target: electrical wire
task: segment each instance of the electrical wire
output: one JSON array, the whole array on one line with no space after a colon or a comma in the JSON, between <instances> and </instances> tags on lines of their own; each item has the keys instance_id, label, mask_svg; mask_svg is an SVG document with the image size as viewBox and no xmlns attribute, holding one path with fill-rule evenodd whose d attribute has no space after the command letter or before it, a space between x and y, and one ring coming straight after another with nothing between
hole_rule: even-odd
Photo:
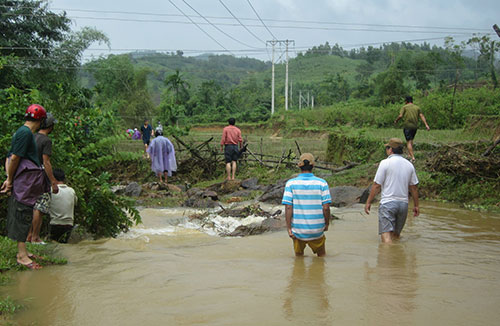
<instances>
[{"instance_id":1,"label":"electrical wire","mask_svg":"<svg viewBox=\"0 0 500 326\"><path fill-rule=\"evenodd\" d=\"M215 42L227 52L233 55L234 55L232 52L227 49L219 42L214 38L207 32L202 28L188 16L171 0L169 0L170 3L186 17L205 34L211 39Z\"/></svg>"},{"instance_id":2,"label":"electrical wire","mask_svg":"<svg viewBox=\"0 0 500 326\"><path fill-rule=\"evenodd\" d=\"M270 34L273 38L275 40L277 39L267 26L261 18L255 9L250 1L251 0L247 0L248 3L258 18L261 22L262 24Z\"/></svg>"},{"instance_id":3,"label":"electrical wire","mask_svg":"<svg viewBox=\"0 0 500 326\"><path fill-rule=\"evenodd\" d=\"M267 43L253 33L248 27L243 24L239 18L234 15L230 9L226 6L222 0L219 0L219 1L224 7L232 16L235 20L237 20L240 25L244 28L255 38L262 43L264 44Z\"/></svg>"},{"instance_id":4,"label":"electrical wire","mask_svg":"<svg viewBox=\"0 0 500 326\"><path fill-rule=\"evenodd\" d=\"M183 2L195 12L208 23L222 33L231 39L244 46L251 48L256 48L256 47L249 45L237 39L225 32L214 24L204 16L201 14L194 8L185 0L182 0Z\"/></svg>"}]
</instances>

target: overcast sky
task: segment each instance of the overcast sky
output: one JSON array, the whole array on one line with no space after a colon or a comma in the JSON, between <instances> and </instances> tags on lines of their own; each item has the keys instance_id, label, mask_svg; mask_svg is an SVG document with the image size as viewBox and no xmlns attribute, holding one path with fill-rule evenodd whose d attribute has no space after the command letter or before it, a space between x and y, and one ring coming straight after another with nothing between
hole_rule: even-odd
<instances>
[{"instance_id":1,"label":"overcast sky","mask_svg":"<svg viewBox=\"0 0 500 326\"><path fill-rule=\"evenodd\" d=\"M266 60L270 59L270 47L265 42L274 39L295 41L295 48L291 47L291 54L328 41L332 45L336 43L347 49L370 45L379 46L381 42L421 40L425 39L432 44L443 45L444 36L452 36L459 41L469 39L473 33L492 34L491 38L498 38L492 29L493 24L500 24L500 0L421 0L417 1L389 0L219 0L124 0L117 1L93 0L78 1L71 0L50 0L50 8L57 12L64 9L73 21L75 31L87 25L106 33L111 43L111 50L99 50L105 47L94 44L85 55L87 60L90 54L120 53L123 49L138 50L147 49L161 51L183 50L186 55L196 55L204 52L229 53L239 56L248 56ZM223 6L225 5L240 22Z\"/></svg>"}]
</instances>

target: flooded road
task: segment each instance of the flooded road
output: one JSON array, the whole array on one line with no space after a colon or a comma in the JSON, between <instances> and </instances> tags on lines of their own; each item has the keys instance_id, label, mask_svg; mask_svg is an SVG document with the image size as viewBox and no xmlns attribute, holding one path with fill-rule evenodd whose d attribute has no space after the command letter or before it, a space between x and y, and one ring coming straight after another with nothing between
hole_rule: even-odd
<instances>
[{"instance_id":1,"label":"flooded road","mask_svg":"<svg viewBox=\"0 0 500 326\"><path fill-rule=\"evenodd\" d=\"M18 273L16 282L5 290L14 298L24 300L30 308L15 317L21 325L298 325L382 325L389 323L403 325L497 325L500 318L500 215L462 210L451 205L423 202L419 218L409 218L400 243L392 245L383 245L378 242L376 208L369 217L362 212L362 206L332 210L339 218L326 234L327 258L316 258L306 249L307 257L296 259L293 255L292 245L285 231L243 238L222 238L187 221L180 209L153 210L148 208L141 212L144 224L115 239L82 242L76 245L60 245L57 250L70 262L65 266L51 266L39 271Z\"/></svg>"}]
</instances>

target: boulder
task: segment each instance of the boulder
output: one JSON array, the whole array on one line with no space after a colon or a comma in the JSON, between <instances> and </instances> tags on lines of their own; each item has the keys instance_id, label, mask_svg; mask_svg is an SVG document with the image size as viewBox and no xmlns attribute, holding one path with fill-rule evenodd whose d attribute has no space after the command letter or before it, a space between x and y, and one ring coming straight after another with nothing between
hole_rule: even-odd
<instances>
[{"instance_id":1,"label":"boulder","mask_svg":"<svg viewBox=\"0 0 500 326\"><path fill-rule=\"evenodd\" d=\"M272 218L267 218L260 223L256 222L257 223L252 223L248 225L242 225L238 226L235 230L226 236L245 236L256 235L261 234L265 232L277 231L286 228L286 222L283 220Z\"/></svg>"},{"instance_id":2,"label":"boulder","mask_svg":"<svg viewBox=\"0 0 500 326\"><path fill-rule=\"evenodd\" d=\"M258 179L256 178L248 178L250 179L243 180L241 184L241 187L245 189L254 190L258 190L259 188L258 183Z\"/></svg>"},{"instance_id":3,"label":"boulder","mask_svg":"<svg viewBox=\"0 0 500 326\"><path fill-rule=\"evenodd\" d=\"M217 192L209 190L208 190L201 192L201 198L209 198L216 201L217 199L218 201L218 196Z\"/></svg>"},{"instance_id":4,"label":"boulder","mask_svg":"<svg viewBox=\"0 0 500 326\"><path fill-rule=\"evenodd\" d=\"M209 198L191 197L184 202L183 206L197 208L212 208L219 207L220 204L216 201L213 200Z\"/></svg>"},{"instance_id":5,"label":"boulder","mask_svg":"<svg viewBox=\"0 0 500 326\"><path fill-rule=\"evenodd\" d=\"M223 182L214 184L206 188L208 190L214 191L221 195L229 194L234 192L240 189L241 184L241 180L226 180Z\"/></svg>"},{"instance_id":6,"label":"boulder","mask_svg":"<svg viewBox=\"0 0 500 326\"><path fill-rule=\"evenodd\" d=\"M332 206L339 207L349 206L356 203L360 203L360 198L365 190L364 189L351 186L339 186L330 188L330 192L332 199Z\"/></svg>"},{"instance_id":7,"label":"boulder","mask_svg":"<svg viewBox=\"0 0 500 326\"><path fill-rule=\"evenodd\" d=\"M111 189L112 192L118 195L123 194L124 190L125 192L126 186L124 185L114 185L116 186L112 186Z\"/></svg>"},{"instance_id":8,"label":"boulder","mask_svg":"<svg viewBox=\"0 0 500 326\"><path fill-rule=\"evenodd\" d=\"M259 201L264 202L272 203L276 204L280 204L282 199L285 185L288 179L283 179L281 180L280 180L275 184L269 187L258 199Z\"/></svg>"},{"instance_id":9,"label":"boulder","mask_svg":"<svg viewBox=\"0 0 500 326\"><path fill-rule=\"evenodd\" d=\"M86 231L85 228L77 224L77 225L74 226L68 239L68 243L71 244L75 244L81 241L87 240L91 240L94 238L93 235Z\"/></svg>"},{"instance_id":10,"label":"boulder","mask_svg":"<svg viewBox=\"0 0 500 326\"><path fill-rule=\"evenodd\" d=\"M249 197L251 195L252 191L250 190L240 190L230 194L231 197Z\"/></svg>"},{"instance_id":11,"label":"boulder","mask_svg":"<svg viewBox=\"0 0 500 326\"><path fill-rule=\"evenodd\" d=\"M142 189L141 184L140 186L137 182L133 182L128 185L127 186L124 191L124 195L129 196L137 197L141 195Z\"/></svg>"}]
</instances>

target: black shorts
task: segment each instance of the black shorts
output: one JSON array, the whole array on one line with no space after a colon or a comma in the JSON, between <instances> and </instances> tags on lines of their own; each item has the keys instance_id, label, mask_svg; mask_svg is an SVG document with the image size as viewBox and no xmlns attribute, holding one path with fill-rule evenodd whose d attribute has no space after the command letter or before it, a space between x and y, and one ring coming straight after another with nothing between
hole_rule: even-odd
<instances>
[{"instance_id":1,"label":"black shorts","mask_svg":"<svg viewBox=\"0 0 500 326\"><path fill-rule=\"evenodd\" d=\"M238 145L232 144L228 144L230 145L225 145L224 155L226 164L227 163L229 163L233 161L237 161L239 158L239 150Z\"/></svg>"},{"instance_id":2,"label":"black shorts","mask_svg":"<svg viewBox=\"0 0 500 326\"><path fill-rule=\"evenodd\" d=\"M54 225L50 224L49 229L50 239L61 243L67 243L68 240L71 234L73 227L72 225Z\"/></svg>"},{"instance_id":3,"label":"black shorts","mask_svg":"<svg viewBox=\"0 0 500 326\"><path fill-rule=\"evenodd\" d=\"M144 144L149 146L150 142L150 139L145 140L147 139L142 139Z\"/></svg>"},{"instance_id":4,"label":"black shorts","mask_svg":"<svg viewBox=\"0 0 500 326\"><path fill-rule=\"evenodd\" d=\"M32 224L33 214L33 207L20 203L11 196L8 202L7 225L8 237L13 240L19 242L26 242L27 237Z\"/></svg>"},{"instance_id":5,"label":"black shorts","mask_svg":"<svg viewBox=\"0 0 500 326\"><path fill-rule=\"evenodd\" d=\"M404 128L403 130L406 141L413 140L417 132L417 129L410 129Z\"/></svg>"}]
</instances>

